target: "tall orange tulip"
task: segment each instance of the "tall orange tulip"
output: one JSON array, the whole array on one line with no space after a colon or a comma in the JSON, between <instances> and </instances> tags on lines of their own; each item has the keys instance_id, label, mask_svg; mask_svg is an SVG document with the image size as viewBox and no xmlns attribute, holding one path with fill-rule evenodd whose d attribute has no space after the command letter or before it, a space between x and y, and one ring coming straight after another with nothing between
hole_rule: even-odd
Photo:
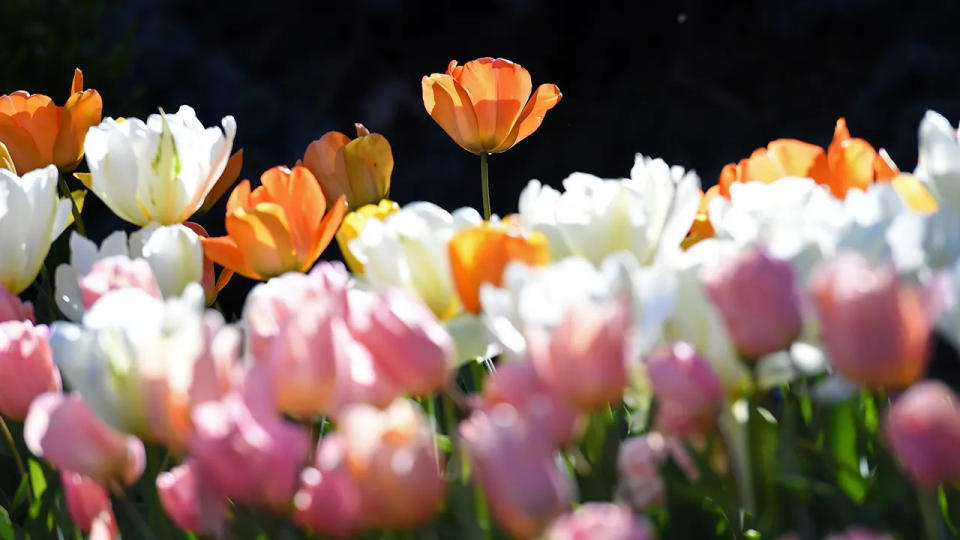
<instances>
[{"instance_id":1,"label":"tall orange tulip","mask_svg":"<svg viewBox=\"0 0 960 540\"><path fill-rule=\"evenodd\" d=\"M540 126L547 111L557 104L563 96L555 84L541 84L531 98L532 83L528 71L513 61L486 57L468 62L458 67L456 59L450 62L444 74L435 73L422 79L423 100L426 110L456 143L468 151L476 154L504 152L534 132Z\"/></svg>"},{"instance_id":2,"label":"tall orange tulip","mask_svg":"<svg viewBox=\"0 0 960 540\"><path fill-rule=\"evenodd\" d=\"M549 247L546 236L539 232L527 232L515 224L502 222L494 223L485 222L481 225L461 230L451 238L448 245L450 263L455 285L463 306L468 311L476 313L481 309L479 291L482 284L487 283L497 286L502 285L502 275L507 264L512 261L518 261L534 265L546 264L549 259Z\"/></svg>"},{"instance_id":3,"label":"tall orange tulip","mask_svg":"<svg viewBox=\"0 0 960 540\"><path fill-rule=\"evenodd\" d=\"M63 171L71 171L77 166L83 155L83 144L86 133L89 128L100 123L102 112L102 99L96 90L83 90L83 75L80 69L75 69L70 96L64 106L56 106L48 96L20 91L0 97L0 143L5 145L19 174L53 164Z\"/></svg>"},{"instance_id":4,"label":"tall orange tulip","mask_svg":"<svg viewBox=\"0 0 960 540\"><path fill-rule=\"evenodd\" d=\"M261 176L261 186L251 192L249 180L244 180L232 192L227 204L225 223L228 236L202 239L206 257L230 270L253 279L265 280L288 271L306 271L313 265L333 238L343 218L346 207L345 196L340 196L328 211L323 192L312 173L306 167L298 166L291 170L285 167L273 167Z\"/></svg>"}]
</instances>

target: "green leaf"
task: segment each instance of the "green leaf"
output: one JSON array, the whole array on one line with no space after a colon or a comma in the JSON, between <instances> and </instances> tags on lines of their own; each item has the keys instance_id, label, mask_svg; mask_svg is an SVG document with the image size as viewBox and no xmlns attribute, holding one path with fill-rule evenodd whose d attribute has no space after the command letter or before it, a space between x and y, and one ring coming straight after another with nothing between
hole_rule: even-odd
<instances>
[{"instance_id":1,"label":"green leaf","mask_svg":"<svg viewBox=\"0 0 960 540\"><path fill-rule=\"evenodd\" d=\"M29 459L28 464L30 480L34 496L38 500L40 499L47 488L47 483L42 466L39 462L33 459Z\"/></svg>"},{"instance_id":2,"label":"green leaf","mask_svg":"<svg viewBox=\"0 0 960 540\"><path fill-rule=\"evenodd\" d=\"M829 417L828 426L828 437L830 450L838 466L836 472L838 484L845 494L856 503L862 503L867 493L867 484L864 478L859 474L860 466L860 459L857 443L857 410L854 401L848 401L833 408Z\"/></svg>"},{"instance_id":3,"label":"green leaf","mask_svg":"<svg viewBox=\"0 0 960 540\"><path fill-rule=\"evenodd\" d=\"M15 529L6 509L0 507L0 540L14 540L15 536Z\"/></svg>"}]
</instances>

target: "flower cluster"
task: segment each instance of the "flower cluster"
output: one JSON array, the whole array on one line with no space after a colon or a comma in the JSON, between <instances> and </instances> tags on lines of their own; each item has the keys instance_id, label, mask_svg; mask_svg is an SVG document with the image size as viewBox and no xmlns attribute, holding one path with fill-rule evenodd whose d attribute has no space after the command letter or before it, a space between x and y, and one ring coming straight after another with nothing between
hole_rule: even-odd
<instances>
[{"instance_id":1,"label":"flower cluster","mask_svg":"<svg viewBox=\"0 0 960 540\"><path fill-rule=\"evenodd\" d=\"M828 148L782 138L725 167L706 193L698 174L639 153L627 178L609 179L576 172L556 188L532 179L509 216L490 215L489 155L509 150L536 131L562 95L552 83L533 89L529 72L511 60L483 58L422 78L424 108L457 145L481 158L483 211L389 200L394 157L387 138L356 124L357 138L331 131L308 145L298 163L264 170L256 187L242 179L242 152L232 149L238 123L228 115L218 127L204 127L189 106L143 119L101 118L103 102L77 70L66 106L20 91L0 98L0 422L21 483L5 489L5 530L33 537L74 537L73 527L92 538L138 537L153 528L159 537L372 537L412 531L434 537L599 538L884 538L900 535L944 538L960 526L960 399L955 390L960 329L960 137L946 118L929 111L919 126L919 162L912 173L901 172L887 153L852 135L841 118ZM130 226L96 242L85 234L81 202L89 191ZM235 273L255 282L238 321L229 322L212 305ZM228 192L221 237L189 220L207 211ZM317 261L335 238L346 263ZM62 258L49 248L72 225Z\"/></svg>"}]
</instances>

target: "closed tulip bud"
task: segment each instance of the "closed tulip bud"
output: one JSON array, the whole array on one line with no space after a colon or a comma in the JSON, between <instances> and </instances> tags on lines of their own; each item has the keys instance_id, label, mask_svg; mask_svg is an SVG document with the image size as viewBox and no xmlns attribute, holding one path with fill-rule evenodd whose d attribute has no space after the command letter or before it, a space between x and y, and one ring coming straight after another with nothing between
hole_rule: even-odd
<instances>
[{"instance_id":1,"label":"closed tulip bud","mask_svg":"<svg viewBox=\"0 0 960 540\"><path fill-rule=\"evenodd\" d=\"M724 396L722 385L709 364L688 343L678 342L666 349L656 351L648 357L646 362L647 372L657 400L656 425L661 432L676 434L698 433L711 429L715 424L718 417Z\"/></svg>"},{"instance_id":2,"label":"closed tulip bud","mask_svg":"<svg viewBox=\"0 0 960 540\"><path fill-rule=\"evenodd\" d=\"M694 463L682 445L674 438L655 431L623 441L620 446L617 459L618 482L617 491L617 498L626 502L637 511L661 505L664 500L664 482L659 469L671 458L689 478L697 478L697 472Z\"/></svg>"},{"instance_id":3,"label":"closed tulip bud","mask_svg":"<svg viewBox=\"0 0 960 540\"><path fill-rule=\"evenodd\" d=\"M655 536L652 526L645 518L635 516L630 509L616 504L595 502L584 504L574 511L558 518L543 536L544 540L654 540Z\"/></svg>"},{"instance_id":4,"label":"closed tulip bud","mask_svg":"<svg viewBox=\"0 0 960 540\"><path fill-rule=\"evenodd\" d=\"M533 426L524 421L512 406L501 403L489 412L475 411L469 419L460 424L460 434L466 447L479 482L485 494L494 520L509 533L519 538L530 538L536 536L556 517L569 508L575 488L565 468L558 467L549 439Z\"/></svg>"},{"instance_id":5,"label":"closed tulip bud","mask_svg":"<svg viewBox=\"0 0 960 540\"><path fill-rule=\"evenodd\" d=\"M834 369L849 380L864 386L894 389L904 388L922 377L926 369L931 325L919 291L908 285L900 283L894 270L888 267L873 267L858 254L842 254L820 265L812 279L812 292L820 315L821 335Z\"/></svg>"},{"instance_id":6,"label":"closed tulip bud","mask_svg":"<svg viewBox=\"0 0 960 540\"><path fill-rule=\"evenodd\" d=\"M165 298L181 295L189 283L201 283L203 278L204 251L200 241L200 236L190 228L181 224L164 226L153 223L130 235L130 256L146 259Z\"/></svg>"},{"instance_id":7,"label":"closed tulip bud","mask_svg":"<svg viewBox=\"0 0 960 540\"><path fill-rule=\"evenodd\" d=\"M119 289L132 288L141 289L157 299L162 298L161 293L149 264L143 259L132 259L122 255L118 255L99 260L91 268L89 273L79 279L79 283L83 305L86 309L90 309L99 298L108 292Z\"/></svg>"},{"instance_id":8,"label":"closed tulip bud","mask_svg":"<svg viewBox=\"0 0 960 540\"><path fill-rule=\"evenodd\" d=\"M890 410L885 424L885 435L890 446L899 459L908 476L919 486L931 488L943 483L951 483L960 480L960 455L956 452L960 445L960 398L944 384L936 381L923 381L909 388L894 404Z\"/></svg>"},{"instance_id":9,"label":"closed tulip bud","mask_svg":"<svg viewBox=\"0 0 960 540\"><path fill-rule=\"evenodd\" d=\"M578 414L570 405L557 398L541 379L531 362L513 362L501 366L485 380L480 407L489 412L500 404L511 405L526 421L543 427L555 447L559 447L574 440L578 429Z\"/></svg>"},{"instance_id":10,"label":"closed tulip bud","mask_svg":"<svg viewBox=\"0 0 960 540\"><path fill-rule=\"evenodd\" d=\"M60 475L68 512L75 526L87 535L93 531L97 522L109 532L108 538L116 538L120 535L107 490L88 477L64 469Z\"/></svg>"},{"instance_id":11,"label":"closed tulip bud","mask_svg":"<svg viewBox=\"0 0 960 540\"><path fill-rule=\"evenodd\" d=\"M0 322L15 321L28 321L35 322L33 303L21 301L17 296L12 294L2 285L0 285Z\"/></svg>"},{"instance_id":12,"label":"closed tulip bud","mask_svg":"<svg viewBox=\"0 0 960 540\"><path fill-rule=\"evenodd\" d=\"M283 510L290 501L297 486L298 473L306 459L309 441L307 435L300 427L273 416L260 405L259 396L250 395L244 396L234 393L221 400L202 404L193 409L192 416L194 429L187 441L188 452L195 458L199 481L210 488L211 492L243 504L274 510ZM247 385L250 392L269 392L269 384L258 380L256 385Z\"/></svg>"},{"instance_id":13,"label":"closed tulip bud","mask_svg":"<svg viewBox=\"0 0 960 540\"><path fill-rule=\"evenodd\" d=\"M347 537L361 532L364 528L364 517L362 495L356 481L346 469L344 441L340 433L334 433L322 438L317 449L315 463L302 471L300 478L300 487L294 498L294 521L303 526L323 534L339 537Z\"/></svg>"},{"instance_id":14,"label":"closed tulip bud","mask_svg":"<svg viewBox=\"0 0 960 540\"><path fill-rule=\"evenodd\" d=\"M569 308L560 325L552 330L536 328L527 331L527 351L539 375L558 397L582 412L592 410L621 401L627 381L627 362L629 354L629 322L625 306L619 303L598 304L594 303L583 303Z\"/></svg>"},{"instance_id":15,"label":"closed tulip bud","mask_svg":"<svg viewBox=\"0 0 960 540\"><path fill-rule=\"evenodd\" d=\"M187 458L182 464L166 472L160 473L156 478L156 485L159 501L167 516L181 529L197 534L206 534L220 529L224 508L222 499L205 495L198 478L196 462L193 458Z\"/></svg>"},{"instance_id":16,"label":"closed tulip bud","mask_svg":"<svg viewBox=\"0 0 960 540\"><path fill-rule=\"evenodd\" d=\"M761 250L750 250L722 260L715 266L706 271L703 277L705 289L713 302L717 307L736 346L743 355L752 359L787 348L802 332L802 321L792 267L789 262L774 259Z\"/></svg>"},{"instance_id":17,"label":"closed tulip bud","mask_svg":"<svg viewBox=\"0 0 960 540\"><path fill-rule=\"evenodd\" d=\"M345 196L349 209L357 209L366 205L376 204L389 195L391 178L394 162L391 146L384 136L376 133L372 134L360 123L356 124L357 137L351 140L348 136L336 131L329 132L310 144L305 151L302 164L312 172L322 188L327 201L327 205L332 207L340 196Z\"/></svg>"},{"instance_id":18,"label":"closed tulip bud","mask_svg":"<svg viewBox=\"0 0 960 540\"><path fill-rule=\"evenodd\" d=\"M141 475L145 466L145 450L141 441L135 437L115 431L95 416L77 393L65 394L51 392L41 395L34 400L25 421L23 435L27 447L35 455L44 459L59 468L69 470L90 478L96 483L113 488L133 484Z\"/></svg>"},{"instance_id":19,"label":"closed tulip bud","mask_svg":"<svg viewBox=\"0 0 960 540\"><path fill-rule=\"evenodd\" d=\"M433 517L444 494L445 485L441 476L442 465L436 450L433 431L423 414L411 401L400 398L382 411L368 405L358 405L347 408L340 417L339 429L344 439L346 467L357 483L364 506L365 518L372 526L379 528L406 528L427 522Z\"/></svg>"},{"instance_id":20,"label":"closed tulip bud","mask_svg":"<svg viewBox=\"0 0 960 540\"><path fill-rule=\"evenodd\" d=\"M61 390L61 379L60 374L53 362L52 353L47 341L48 329L45 325L35 326L30 322L9 321L0 323L0 414L15 421L22 421L26 416L34 398L46 392Z\"/></svg>"}]
</instances>

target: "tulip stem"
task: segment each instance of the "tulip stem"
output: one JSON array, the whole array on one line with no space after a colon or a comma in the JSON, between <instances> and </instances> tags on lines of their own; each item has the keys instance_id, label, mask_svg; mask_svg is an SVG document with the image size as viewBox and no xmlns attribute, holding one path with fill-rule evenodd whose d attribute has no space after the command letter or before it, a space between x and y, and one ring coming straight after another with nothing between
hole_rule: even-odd
<instances>
[{"instance_id":1,"label":"tulip stem","mask_svg":"<svg viewBox=\"0 0 960 540\"><path fill-rule=\"evenodd\" d=\"M488 162L487 163L488 153L484 152L480 152L481 166L481 180L483 204L483 213L485 221L489 221L491 214L490 192L489 187Z\"/></svg>"},{"instance_id":2,"label":"tulip stem","mask_svg":"<svg viewBox=\"0 0 960 540\"><path fill-rule=\"evenodd\" d=\"M918 490L918 500L923 521L926 538L933 540L937 540L946 539L947 537L938 501L938 495L936 489L926 489L922 488Z\"/></svg>"},{"instance_id":3,"label":"tulip stem","mask_svg":"<svg viewBox=\"0 0 960 540\"><path fill-rule=\"evenodd\" d=\"M29 476L21 456L20 455L13 437L4 419L0 416L0 429L2 429L4 437L10 449L16 464L18 470L23 478L29 483ZM32 504L32 489L28 485L27 492L27 496Z\"/></svg>"},{"instance_id":4,"label":"tulip stem","mask_svg":"<svg viewBox=\"0 0 960 540\"><path fill-rule=\"evenodd\" d=\"M62 196L66 197L70 201L72 214L77 232L86 238L86 230L81 217L80 210L75 201L66 180L65 176L61 174L58 175L59 181L59 187Z\"/></svg>"}]
</instances>

